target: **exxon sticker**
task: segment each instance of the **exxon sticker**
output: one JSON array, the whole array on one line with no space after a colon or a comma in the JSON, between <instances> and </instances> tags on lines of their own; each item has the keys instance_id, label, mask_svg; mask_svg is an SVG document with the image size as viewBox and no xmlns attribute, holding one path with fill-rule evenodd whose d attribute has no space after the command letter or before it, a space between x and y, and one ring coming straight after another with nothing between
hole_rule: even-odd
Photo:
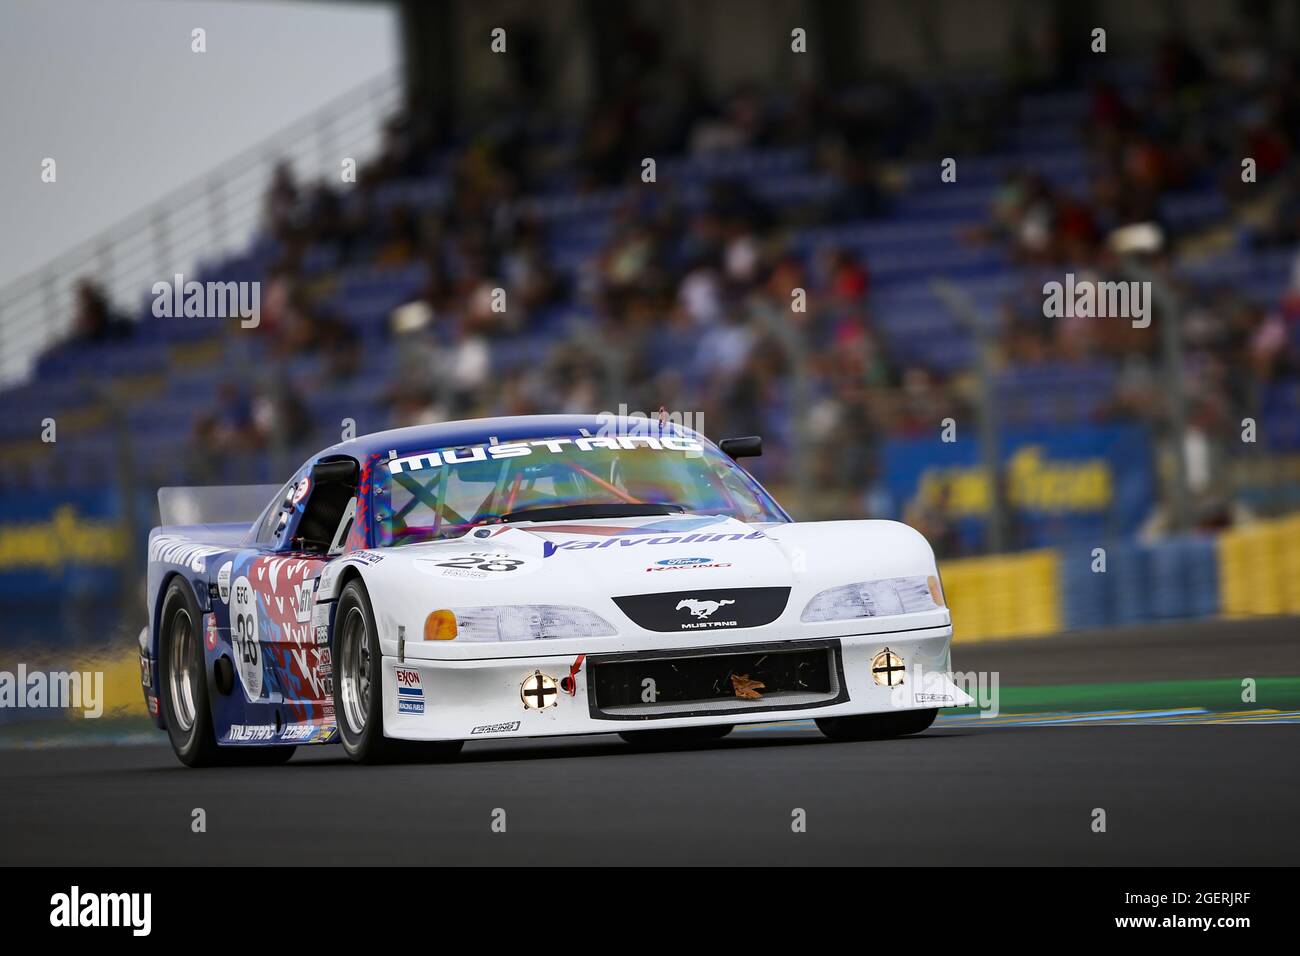
<instances>
[{"instance_id":1,"label":"exxon sticker","mask_svg":"<svg viewBox=\"0 0 1300 956\"><path fill-rule=\"evenodd\" d=\"M423 714L425 705L420 672L412 668L396 667L395 673L398 695L398 714Z\"/></svg>"}]
</instances>

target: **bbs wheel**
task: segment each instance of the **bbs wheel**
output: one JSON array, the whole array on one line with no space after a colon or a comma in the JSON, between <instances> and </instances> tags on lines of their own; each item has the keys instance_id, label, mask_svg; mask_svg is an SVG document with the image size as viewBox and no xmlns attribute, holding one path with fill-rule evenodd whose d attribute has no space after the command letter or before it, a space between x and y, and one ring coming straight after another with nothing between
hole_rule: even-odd
<instances>
[{"instance_id":1,"label":"bbs wheel","mask_svg":"<svg viewBox=\"0 0 1300 956\"><path fill-rule=\"evenodd\" d=\"M453 756L461 749L462 741L407 741L384 737L382 659L374 617L368 595L361 579L354 579L344 587L336 608L332 642L332 658L335 664L334 701L339 737L349 757L360 763L376 763L433 760Z\"/></svg>"},{"instance_id":2,"label":"bbs wheel","mask_svg":"<svg viewBox=\"0 0 1300 956\"><path fill-rule=\"evenodd\" d=\"M919 733L930 727L937 716L937 708L890 713L821 718L816 720L819 730L827 737L833 740L850 741L877 740Z\"/></svg>"},{"instance_id":3,"label":"bbs wheel","mask_svg":"<svg viewBox=\"0 0 1300 956\"><path fill-rule=\"evenodd\" d=\"M168 735L174 751L181 762L190 767L209 766L218 763L219 751L215 738L209 705L201 641L201 612L190 589L182 579L175 579L166 591L160 616L159 649L159 677L161 705Z\"/></svg>"}]
</instances>

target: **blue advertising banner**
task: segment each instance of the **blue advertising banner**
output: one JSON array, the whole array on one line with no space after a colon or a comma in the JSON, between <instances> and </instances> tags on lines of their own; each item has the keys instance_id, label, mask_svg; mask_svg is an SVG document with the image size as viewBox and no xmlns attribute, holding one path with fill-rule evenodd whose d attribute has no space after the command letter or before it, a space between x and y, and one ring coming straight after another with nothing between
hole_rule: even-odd
<instances>
[{"instance_id":1,"label":"blue advertising banner","mask_svg":"<svg viewBox=\"0 0 1300 956\"><path fill-rule=\"evenodd\" d=\"M1154 507L1156 488L1151 440L1145 427L1136 425L1080 426L1007 429L1001 440L1001 470L1010 527L1008 547L1031 548L1087 538L1094 540L1133 533ZM992 484L982 464L979 442L969 433L959 441L945 442L938 438L887 441L883 446L884 482L897 518L911 520L922 526L942 526L954 539L955 551L974 552L985 548Z\"/></svg>"},{"instance_id":2,"label":"blue advertising banner","mask_svg":"<svg viewBox=\"0 0 1300 956\"><path fill-rule=\"evenodd\" d=\"M119 624L120 608L124 596L122 565L130 541L120 521L117 497L113 490L54 493L23 493L0 494L0 611L5 623L0 638L0 654L32 645L51 646L105 638Z\"/></svg>"},{"instance_id":3,"label":"blue advertising banner","mask_svg":"<svg viewBox=\"0 0 1300 956\"><path fill-rule=\"evenodd\" d=\"M111 586L116 580L128 543L119 521L116 496L111 490L57 494L17 493L0 496L0 598L33 597L66 591L70 584Z\"/></svg>"}]
</instances>

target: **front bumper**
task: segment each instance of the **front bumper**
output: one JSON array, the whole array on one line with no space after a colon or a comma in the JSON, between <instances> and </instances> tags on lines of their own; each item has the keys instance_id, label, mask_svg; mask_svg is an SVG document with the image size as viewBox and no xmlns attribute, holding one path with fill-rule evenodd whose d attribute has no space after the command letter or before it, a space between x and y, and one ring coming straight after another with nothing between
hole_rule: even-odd
<instances>
[{"instance_id":1,"label":"front bumper","mask_svg":"<svg viewBox=\"0 0 1300 956\"><path fill-rule=\"evenodd\" d=\"M647 651L439 660L383 657L384 731L388 737L418 740L453 740L586 734L732 723L753 723L959 706L971 701L948 677L951 625L889 633L862 634L814 640L772 641L712 646L680 645ZM726 668L721 659L750 662L785 653L807 660L824 653L828 662L812 688L802 694L791 688L759 689L752 698L740 692L721 698L656 700L657 691L648 691L644 707L624 699L610 705L608 680L599 686L593 675L604 663L617 663L622 682L635 682L638 662L646 661L646 673L672 685L664 665L676 659L689 662L715 654L714 673ZM891 670L880 675L881 662Z\"/></svg>"}]
</instances>

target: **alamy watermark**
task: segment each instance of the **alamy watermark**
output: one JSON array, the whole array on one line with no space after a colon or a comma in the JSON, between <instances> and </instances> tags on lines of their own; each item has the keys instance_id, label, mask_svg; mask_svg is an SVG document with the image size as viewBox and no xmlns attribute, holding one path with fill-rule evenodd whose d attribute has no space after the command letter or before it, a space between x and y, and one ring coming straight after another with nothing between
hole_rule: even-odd
<instances>
[{"instance_id":1,"label":"alamy watermark","mask_svg":"<svg viewBox=\"0 0 1300 956\"><path fill-rule=\"evenodd\" d=\"M0 671L0 709L81 709L85 718L92 719L102 716L104 707L103 690L104 675L102 671L80 672L29 670L25 663L20 663L15 671Z\"/></svg>"},{"instance_id":2,"label":"alamy watermark","mask_svg":"<svg viewBox=\"0 0 1300 956\"><path fill-rule=\"evenodd\" d=\"M904 679L892 687L890 693L891 704L897 708L930 707L941 708L963 706L975 706L981 718L994 718L1000 714L999 697L1000 676L998 671L980 672L949 672L927 668L916 662L908 666ZM954 689L967 697L969 702L953 693Z\"/></svg>"},{"instance_id":3,"label":"alamy watermark","mask_svg":"<svg viewBox=\"0 0 1300 956\"><path fill-rule=\"evenodd\" d=\"M67 893L55 893L50 899L51 910L49 920L51 926L57 928L91 927L96 928L113 927L130 929L134 937L150 936L151 924L152 894L147 892L83 892L78 885L73 885Z\"/></svg>"},{"instance_id":4,"label":"alamy watermark","mask_svg":"<svg viewBox=\"0 0 1300 956\"><path fill-rule=\"evenodd\" d=\"M1074 273L1066 273L1065 282L1050 281L1043 284L1043 315L1048 318L1129 318L1133 327L1145 329L1151 324L1151 283L1146 281L1098 281L1087 279L1077 280Z\"/></svg>"},{"instance_id":5,"label":"alamy watermark","mask_svg":"<svg viewBox=\"0 0 1300 956\"><path fill-rule=\"evenodd\" d=\"M171 282L161 281L154 283L151 289L154 296L152 314L159 318L191 317L198 318L239 318L242 328L256 328L260 323L260 281L185 281L183 273L176 273Z\"/></svg>"},{"instance_id":6,"label":"alamy watermark","mask_svg":"<svg viewBox=\"0 0 1300 956\"><path fill-rule=\"evenodd\" d=\"M620 403L616 412L602 411L597 416L600 423L597 434L601 437L637 437L652 436L670 427L690 430L700 434L704 434L704 417L702 412L679 411L662 408L654 414L629 409L626 403Z\"/></svg>"}]
</instances>

